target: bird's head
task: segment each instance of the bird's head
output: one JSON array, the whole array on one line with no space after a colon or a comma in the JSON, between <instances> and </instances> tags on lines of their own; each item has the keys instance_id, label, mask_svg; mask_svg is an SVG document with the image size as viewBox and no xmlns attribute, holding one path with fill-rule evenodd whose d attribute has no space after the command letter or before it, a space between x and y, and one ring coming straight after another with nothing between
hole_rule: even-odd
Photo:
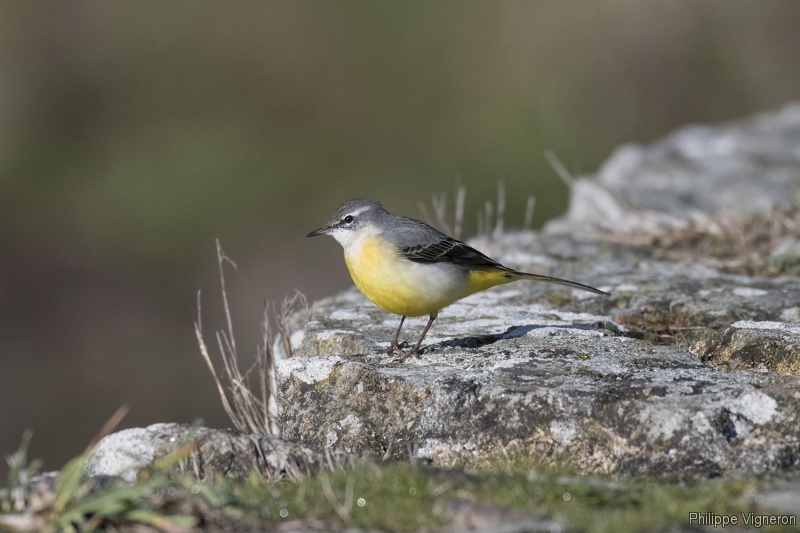
<instances>
[{"instance_id":1,"label":"bird's head","mask_svg":"<svg viewBox=\"0 0 800 533\"><path fill-rule=\"evenodd\" d=\"M380 233L380 221L386 212L379 202L365 199L351 199L342 204L332 215L326 225L309 233L306 237L311 237L324 234L331 235L345 248L362 238L368 235Z\"/></svg>"}]
</instances>

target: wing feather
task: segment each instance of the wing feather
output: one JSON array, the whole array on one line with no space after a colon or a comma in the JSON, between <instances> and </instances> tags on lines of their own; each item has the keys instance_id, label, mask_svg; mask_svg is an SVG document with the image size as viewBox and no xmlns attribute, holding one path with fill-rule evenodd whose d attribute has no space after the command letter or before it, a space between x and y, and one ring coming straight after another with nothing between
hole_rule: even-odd
<instances>
[{"instance_id":1,"label":"wing feather","mask_svg":"<svg viewBox=\"0 0 800 533\"><path fill-rule=\"evenodd\" d=\"M440 263L445 262L480 267L480 266L507 269L500 264L479 251L464 243L443 235L443 238L424 244L399 248L400 254L409 260L420 263Z\"/></svg>"}]
</instances>

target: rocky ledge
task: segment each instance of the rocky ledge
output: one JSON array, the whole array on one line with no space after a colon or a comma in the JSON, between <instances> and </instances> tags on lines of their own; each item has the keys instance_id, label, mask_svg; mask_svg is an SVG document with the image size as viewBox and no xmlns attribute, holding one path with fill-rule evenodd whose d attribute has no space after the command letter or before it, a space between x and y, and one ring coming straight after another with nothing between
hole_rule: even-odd
<instances>
[{"instance_id":1,"label":"rocky ledge","mask_svg":"<svg viewBox=\"0 0 800 533\"><path fill-rule=\"evenodd\" d=\"M220 430L174 423L159 423L143 428L131 428L114 433L102 439L86 458L85 474L91 478L119 478L130 482L135 481L140 470L149 468L162 462L178 463L181 471L192 473L200 480L213 480L220 476L241 480L246 479L254 469L267 479L285 477L295 477L315 473L321 470L332 470L352 467L359 459L342 452L329 450L321 451L271 435L250 435L231 430Z\"/></svg>"},{"instance_id":2,"label":"rocky ledge","mask_svg":"<svg viewBox=\"0 0 800 533\"><path fill-rule=\"evenodd\" d=\"M574 181L569 213L540 232L513 233L472 243L505 264L524 270L570 278L611 292L608 298L543 284L519 282L472 296L444 310L427 339L427 350L421 359L400 363L382 354L398 320L372 306L355 289L316 303L312 320L292 339L297 356L279 362L278 373L281 437L319 447L393 458L411 457L446 466L479 462L514 454L546 461L566 461L586 472L717 475L734 472L758 474L800 467L800 284L800 218L795 197L800 178L800 105L736 123L685 128L650 146L622 146L596 175ZM411 320L404 331L412 340L423 322Z\"/></svg>"}]
</instances>

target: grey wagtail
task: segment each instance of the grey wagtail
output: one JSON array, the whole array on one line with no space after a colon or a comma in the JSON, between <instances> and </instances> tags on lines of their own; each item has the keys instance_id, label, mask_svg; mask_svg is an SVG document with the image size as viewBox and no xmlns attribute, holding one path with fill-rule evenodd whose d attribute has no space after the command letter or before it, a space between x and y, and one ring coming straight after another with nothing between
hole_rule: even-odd
<instances>
[{"instance_id":1,"label":"grey wagtail","mask_svg":"<svg viewBox=\"0 0 800 533\"><path fill-rule=\"evenodd\" d=\"M401 360L411 355L420 357L422 341L441 309L471 294L499 285L523 279L560 284L603 295L608 293L583 284L558 278L516 271L497 262L472 247L449 236L418 220L388 213L378 202L364 199L352 199L341 205L333 214L326 225L309 233L308 237L329 234L343 246L346 265L355 284L366 297L381 309L402 317L387 353L399 352ZM429 319L415 347L410 352L403 352L398 343L400 332L406 317L415 317L429 315Z\"/></svg>"}]
</instances>

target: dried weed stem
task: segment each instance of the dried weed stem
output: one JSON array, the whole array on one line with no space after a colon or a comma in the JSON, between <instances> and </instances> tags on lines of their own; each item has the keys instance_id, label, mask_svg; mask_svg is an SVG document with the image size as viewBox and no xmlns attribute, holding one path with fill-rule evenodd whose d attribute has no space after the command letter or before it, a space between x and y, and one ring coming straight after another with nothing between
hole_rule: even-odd
<instances>
[{"instance_id":1,"label":"dried weed stem","mask_svg":"<svg viewBox=\"0 0 800 533\"><path fill-rule=\"evenodd\" d=\"M299 304L308 312L308 304L305 296L298 292L292 298L285 298L280 307L265 301L264 307L260 342L257 347L255 361L244 373L239 364L239 355L233 329L233 322L227 293L224 266L226 262L236 269L236 263L226 255L217 239L217 257L227 329L217 331L215 335L223 366L223 373L218 373L210 355L202 330L201 294L198 290L197 305L198 317L195 323L195 332L200 352L207 365L216 385L224 410L237 430L253 434L277 434L276 359L274 350L275 338L271 325L270 310L275 313L285 357L292 357L290 317ZM256 375L257 388L252 387L251 378L254 370Z\"/></svg>"}]
</instances>

